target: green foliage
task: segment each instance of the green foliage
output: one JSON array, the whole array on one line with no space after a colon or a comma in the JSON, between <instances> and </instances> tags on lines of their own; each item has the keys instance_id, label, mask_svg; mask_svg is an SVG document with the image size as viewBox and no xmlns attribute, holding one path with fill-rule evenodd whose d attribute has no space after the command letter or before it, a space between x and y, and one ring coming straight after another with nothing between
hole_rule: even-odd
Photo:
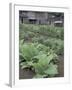
<instances>
[{"instance_id":1,"label":"green foliage","mask_svg":"<svg viewBox=\"0 0 72 90\"><path fill-rule=\"evenodd\" d=\"M33 43L25 43L24 45L22 41L21 41L19 46L21 47L19 47L20 51L19 49L20 53L20 57L21 55L24 59L25 60L30 61L33 57L34 56L38 54L38 51L35 47Z\"/></svg>"},{"instance_id":2,"label":"green foliage","mask_svg":"<svg viewBox=\"0 0 72 90\"><path fill-rule=\"evenodd\" d=\"M52 49L58 54L63 54L64 52L63 53L64 49L63 51L64 45L64 41L63 43L64 36L64 32L63 27L54 27L46 25L40 25L26 24L21 24L20 27L20 35L19 33L21 41L23 38L24 40L24 42L31 42L36 43L37 42L45 45L50 47Z\"/></svg>"},{"instance_id":3,"label":"green foliage","mask_svg":"<svg viewBox=\"0 0 72 90\"><path fill-rule=\"evenodd\" d=\"M57 65L55 65L51 63L50 63L47 70L43 71L46 73L44 74L53 75L58 74L57 67Z\"/></svg>"},{"instance_id":4,"label":"green foliage","mask_svg":"<svg viewBox=\"0 0 72 90\"><path fill-rule=\"evenodd\" d=\"M35 74L33 78L38 78L53 77L57 74L58 74L58 67L57 63L58 61L58 57L59 55L63 55L64 51L64 32L63 27L54 27L47 25L41 25L25 24L20 24L19 31L19 53L20 65L22 69L27 69L25 68L31 69L34 73L35 71Z\"/></svg>"},{"instance_id":5,"label":"green foliage","mask_svg":"<svg viewBox=\"0 0 72 90\"><path fill-rule=\"evenodd\" d=\"M52 63L57 57L58 56L54 53L52 51L50 48L45 46L41 44L35 43L28 43L22 44L22 41L20 44L20 54L21 52L20 56L20 58L22 54L22 57L25 59L23 60L22 58L22 62L20 62L21 67L22 69L27 68L32 68L35 72L36 76L40 75L39 76L39 77L42 76L40 77L47 76L49 75L45 73L45 69L46 71L49 67L50 63ZM56 73L52 75L58 74ZM56 66L55 68L57 69Z\"/></svg>"},{"instance_id":6,"label":"green foliage","mask_svg":"<svg viewBox=\"0 0 72 90\"><path fill-rule=\"evenodd\" d=\"M52 38L50 38L46 40L45 39L44 43L47 47L48 46L55 51L55 53L59 54L63 54L64 52L63 53L64 49L63 51L64 45L64 41L60 39Z\"/></svg>"},{"instance_id":7,"label":"green foliage","mask_svg":"<svg viewBox=\"0 0 72 90\"><path fill-rule=\"evenodd\" d=\"M47 25L40 25L26 24L20 24L20 29L19 27L20 33L20 40L21 38L22 40L27 33L30 37L30 35L34 37L36 37L40 36L40 35L49 37L58 38L63 40L64 38L64 32L63 27L54 27ZM24 35L23 36L23 34L24 34Z\"/></svg>"}]
</instances>

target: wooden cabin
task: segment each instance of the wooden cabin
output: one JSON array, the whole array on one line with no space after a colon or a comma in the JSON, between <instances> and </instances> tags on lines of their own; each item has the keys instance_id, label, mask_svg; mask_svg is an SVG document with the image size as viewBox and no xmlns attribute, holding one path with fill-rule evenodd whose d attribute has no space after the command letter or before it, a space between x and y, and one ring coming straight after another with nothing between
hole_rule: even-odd
<instances>
[{"instance_id":1,"label":"wooden cabin","mask_svg":"<svg viewBox=\"0 0 72 90\"><path fill-rule=\"evenodd\" d=\"M42 12L28 11L20 11L19 14L19 21L20 23L33 24L45 24L49 25L58 26L62 27L64 22L63 19L64 21L64 17L60 16L57 17L57 16L51 13L46 12Z\"/></svg>"}]
</instances>

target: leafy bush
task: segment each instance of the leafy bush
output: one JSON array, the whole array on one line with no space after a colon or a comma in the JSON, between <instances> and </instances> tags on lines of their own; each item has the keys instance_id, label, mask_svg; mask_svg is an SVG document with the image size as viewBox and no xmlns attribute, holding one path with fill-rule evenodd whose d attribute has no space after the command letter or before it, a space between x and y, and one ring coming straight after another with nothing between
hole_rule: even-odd
<instances>
[{"instance_id":1,"label":"leafy bush","mask_svg":"<svg viewBox=\"0 0 72 90\"><path fill-rule=\"evenodd\" d=\"M64 32L63 27L54 27L47 25L26 24L20 24L19 31L19 41L20 39L19 46L19 53L20 65L22 69L27 69L25 68L32 70L35 74L34 78L38 78L51 77L56 76L54 75L58 74L58 67L57 63L58 61L58 57L59 55L63 55L64 51Z\"/></svg>"},{"instance_id":2,"label":"leafy bush","mask_svg":"<svg viewBox=\"0 0 72 90\"><path fill-rule=\"evenodd\" d=\"M19 27L20 33L20 38L23 37L24 39L23 32L27 34L30 32L30 36L32 33L34 36L34 37L42 35L43 36L51 37L56 38L62 39L63 41L64 37L64 32L63 27L54 27L47 25L40 25L26 24L20 24L20 29ZM24 33L24 35L25 35L25 34Z\"/></svg>"},{"instance_id":3,"label":"leafy bush","mask_svg":"<svg viewBox=\"0 0 72 90\"><path fill-rule=\"evenodd\" d=\"M63 54L64 52L64 41L60 39L52 38L50 38L46 40L45 39L44 43L47 47L48 46L55 51L55 53L59 54Z\"/></svg>"},{"instance_id":4,"label":"leafy bush","mask_svg":"<svg viewBox=\"0 0 72 90\"><path fill-rule=\"evenodd\" d=\"M53 50L50 49L50 48L38 43L24 43L24 45L21 41L20 44L20 64L22 69L27 68L31 68L35 73L34 79L35 78L37 77L40 78L38 77L43 78L41 77L55 76L57 73L58 75L57 66L54 62L55 59L56 61L58 57L57 56L53 51ZM22 57L24 58L21 58Z\"/></svg>"}]
</instances>

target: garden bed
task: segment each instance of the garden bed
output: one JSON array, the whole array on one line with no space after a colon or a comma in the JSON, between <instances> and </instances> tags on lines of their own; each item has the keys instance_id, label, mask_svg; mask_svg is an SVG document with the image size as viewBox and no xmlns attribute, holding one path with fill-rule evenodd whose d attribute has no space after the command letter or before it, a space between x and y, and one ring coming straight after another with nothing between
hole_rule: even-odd
<instances>
[{"instance_id":1,"label":"garden bed","mask_svg":"<svg viewBox=\"0 0 72 90\"><path fill-rule=\"evenodd\" d=\"M58 77L63 77L64 75L64 31L63 27L54 27L47 25L43 25L27 24L20 24L19 31L19 55L20 53L19 58L20 59L19 66L19 78L22 79L37 78L41 78Z\"/></svg>"}]
</instances>

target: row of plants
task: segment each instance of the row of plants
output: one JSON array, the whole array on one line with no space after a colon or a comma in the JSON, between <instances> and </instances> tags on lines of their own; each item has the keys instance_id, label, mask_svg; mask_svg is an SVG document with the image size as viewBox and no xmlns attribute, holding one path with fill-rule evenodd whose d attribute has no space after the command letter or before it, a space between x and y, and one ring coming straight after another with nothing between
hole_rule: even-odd
<instances>
[{"instance_id":1,"label":"row of plants","mask_svg":"<svg viewBox=\"0 0 72 90\"><path fill-rule=\"evenodd\" d=\"M55 51L55 53L59 54L63 54L64 53L63 50L64 46L64 42L63 37L64 39L63 33L64 35L63 31L63 27L53 27L45 25L37 25L27 24L24 24L20 25L20 40L22 40L23 38L24 42L28 42L26 41L31 42L38 42L47 46L48 46ZM35 33L37 32L42 32L40 33ZM46 35L47 34L49 35Z\"/></svg>"},{"instance_id":2,"label":"row of plants","mask_svg":"<svg viewBox=\"0 0 72 90\"><path fill-rule=\"evenodd\" d=\"M19 55L20 63L19 61L21 69L28 69L34 72L36 74L32 77L35 78L40 78L53 77L59 74L58 71L58 67L57 62L58 64L59 55L63 55L64 51L63 53L64 49L64 38L63 33L64 35L63 28L64 27L53 27L46 25L41 25L25 24L20 24L19 31Z\"/></svg>"},{"instance_id":3,"label":"row of plants","mask_svg":"<svg viewBox=\"0 0 72 90\"><path fill-rule=\"evenodd\" d=\"M57 74L58 74L56 62L57 62L58 57L53 51L53 50L46 46L38 43L23 43L23 41L21 41L20 44L20 64L22 69L27 69L25 68L30 69L35 73L35 76L32 78L39 78L52 77L56 75Z\"/></svg>"},{"instance_id":4,"label":"row of plants","mask_svg":"<svg viewBox=\"0 0 72 90\"><path fill-rule=\"evenodd\" d=\"M20 31L21 35L20 33L20 39L23 39L25 35L33 37L34 35L35 37L41 35L49 37L57 38L63 40L64 38L64 30L63 29L65 28L61 27L54 27L47 25L40 25L26 24L20 24ZM35 34L36 34L36 35L35 36Z\"/></svg>"}]
</instances>

